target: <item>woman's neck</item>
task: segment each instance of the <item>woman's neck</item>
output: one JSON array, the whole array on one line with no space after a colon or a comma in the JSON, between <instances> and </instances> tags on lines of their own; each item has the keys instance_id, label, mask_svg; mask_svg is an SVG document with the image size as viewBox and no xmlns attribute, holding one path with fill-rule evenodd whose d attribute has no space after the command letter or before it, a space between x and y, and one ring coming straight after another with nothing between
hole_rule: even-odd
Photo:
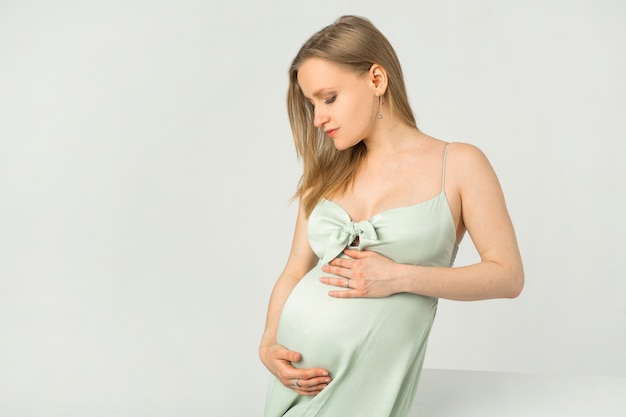
<instances>
[{"instance_id":1,"label":"woman's neck","mask_svg":"<svg viewBox=\"0 0 626 417\"><path fill-rule=\"evenodd\" d=\"M367 149L367 158L385 158L396 155L408 146L414 146L416 142L423 139L426 136L416 128L397 121L391 120L385 123L381 123L373 134L369 138L363 139Z\"/></svg>"}]
</instances>

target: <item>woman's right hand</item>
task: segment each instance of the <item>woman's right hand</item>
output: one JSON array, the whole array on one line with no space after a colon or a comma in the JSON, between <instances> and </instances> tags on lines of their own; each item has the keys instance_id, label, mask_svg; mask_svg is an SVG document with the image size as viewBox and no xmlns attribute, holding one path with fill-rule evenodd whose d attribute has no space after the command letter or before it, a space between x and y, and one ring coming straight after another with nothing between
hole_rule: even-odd
<instances>
[{"instance_id":1,"label":"woman's right hand","mask_svg":"<svg viewBox=\"0 0 626 417\"><path fill-rule=\"evenodd\" d=\"M286 387L293 390L301 395L308 396L315 396L327 386L331 379L327 370L320 368L313 368L303 369L294 367L291 363L300 361L301 357L300 353L289 350L283 346L278 344L272 344L268 345L262 345L259 350L260 359L270 372Z\"/></svg>"}]
</instances>

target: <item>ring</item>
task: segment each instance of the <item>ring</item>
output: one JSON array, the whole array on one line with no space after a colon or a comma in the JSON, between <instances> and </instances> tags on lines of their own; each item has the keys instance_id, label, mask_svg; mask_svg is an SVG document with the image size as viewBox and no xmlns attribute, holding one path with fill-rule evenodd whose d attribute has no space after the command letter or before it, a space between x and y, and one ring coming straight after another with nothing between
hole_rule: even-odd
<instances>
[{"instance_id":1,"label":"ring","mask_svg":"<svg viewBox=\"0 0 626 417\"><path fill-rule=\"evenodd\" d=\"M299 378L296 378L294 382L294 386L298 388L302 388L301 387L299 384Z\"/></svg>"},{"instance_id":2,"label":"ring","mask_svg":"<svg viewBox=\"0 0 626 417\"><path fill-rule=\"evenodd\" d=\"M350 279L346 279L345 287L348 288L349 288Z\"/></svg>"}]
</instances>

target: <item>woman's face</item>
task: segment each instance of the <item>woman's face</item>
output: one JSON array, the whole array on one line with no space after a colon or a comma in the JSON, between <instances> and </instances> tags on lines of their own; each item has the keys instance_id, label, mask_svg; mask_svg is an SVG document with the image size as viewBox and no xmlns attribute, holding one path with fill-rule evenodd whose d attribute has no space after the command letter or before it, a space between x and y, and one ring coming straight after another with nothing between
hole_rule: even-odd
<instances>
[{"instance_id":1,"label":"woman's face","mask_svg":"<svg viewBox=\"0 0 626 417\"><path fill-rule=\"evenodd\" d=\"M335 64L318 58L309 58L301 65L298 71L298 83L304 95L314 105L314 125L324 130L329 138L333 139L336 149L343 150L353 146L370 135L375 124L378 107L378 101L375 85L369 73L358 75Z\"/></svg>"}]
</instances>

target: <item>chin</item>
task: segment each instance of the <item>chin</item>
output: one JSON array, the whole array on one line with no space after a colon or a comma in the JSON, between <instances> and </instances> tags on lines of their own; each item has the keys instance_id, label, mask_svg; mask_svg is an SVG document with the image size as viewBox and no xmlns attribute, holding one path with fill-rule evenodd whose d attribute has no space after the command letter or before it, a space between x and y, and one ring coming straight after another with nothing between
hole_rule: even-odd
<instances>
[{"instance_id":1,"label":"chin","mask_svg":"<svg viewBox=\"0 0 626 417\"><path fill-rule=\"evenodd\" d=\"M345 142L334 140L334 145L337 150L342 151L349 149L355 146L362 141L354 142Z\"/></svg>"},{"instance_id":2,"label":"chin","mask_svg":"<svg viewBox=\"0 0 626 417\"><path fill-rule=\"evenodd\" d=\"M348 149L352 147L352 145L348 146L349 145L339 145L335 143L335 148L339 151L343 151Z\"/></svg>"}]
</instances>

